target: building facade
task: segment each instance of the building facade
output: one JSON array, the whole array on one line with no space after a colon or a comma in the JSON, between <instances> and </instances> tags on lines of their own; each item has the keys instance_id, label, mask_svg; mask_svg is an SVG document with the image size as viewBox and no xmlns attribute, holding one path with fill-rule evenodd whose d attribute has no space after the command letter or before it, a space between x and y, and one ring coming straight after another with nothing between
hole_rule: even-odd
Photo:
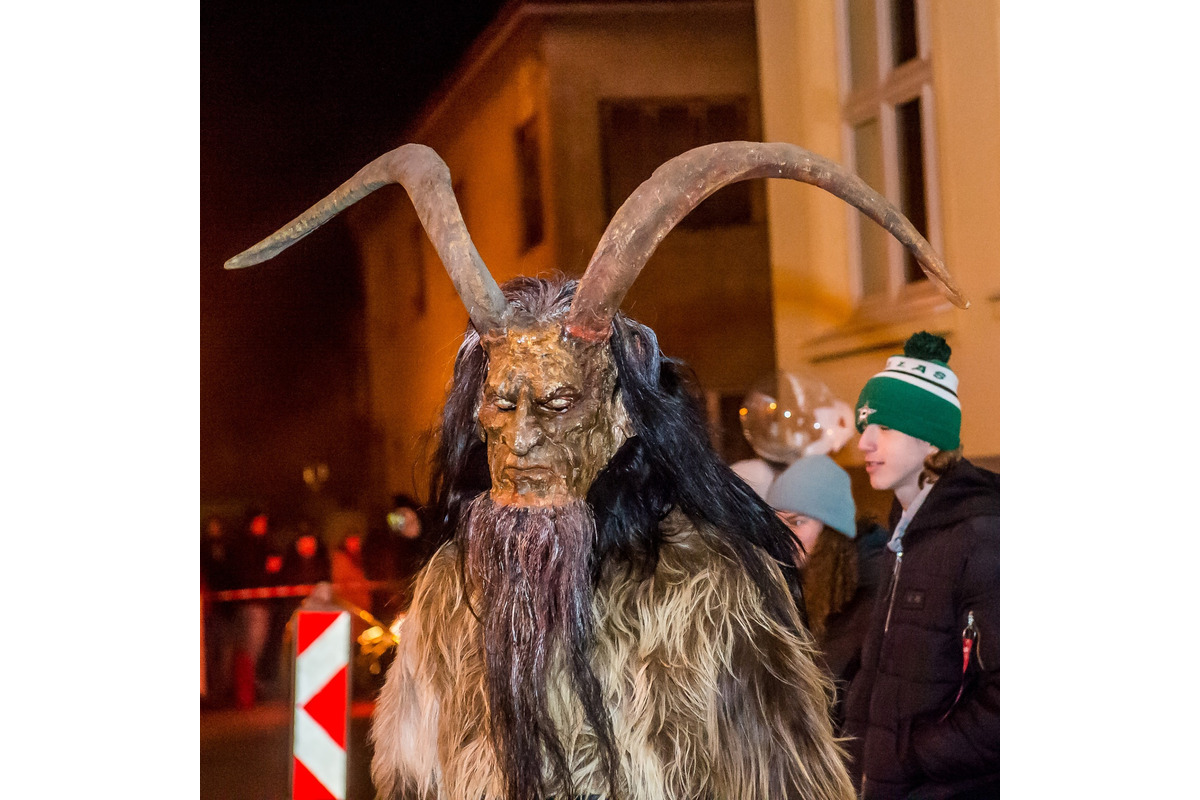
<instances>
[{"instance_id":1,"label":"building facade","mask_svg":"<svg viewBox=\"0 0 1200 800\"><path fill-rule=\"evenodd\" d=\"M447 163L471 238L497 282L519 275L581 275L613 212L660 163L701 143L762 138L753 4L744 0L698 2L564 3L517 2L508 6L468 53L459 70L401 139L430 145ZM625 299L623 310L655 329L665 354L687 361L710 398L715 421L722 405L736 422L736 406L748 385L776 363L763 182L749 182L725 189L696 209L660 246ZM395 186L363 200L347 213L364 267L372 405L384 437L388 489L425 495L432 434L468 317L402 189ZM723 431L729 444L746 447L736 423Z\"/></svg>"},{"instance_id":2,"label":"building facade","mask_svg":"<svg viewBox=\"0 0 1200 800\"><path fill-rule=\"evenodd\" d=\"M729 140L789 141L848 165L900 206L926 234L972 302L969 310L955 310L915 271L898 244L831 195L791 181L751 181L726 187L703 204L664 240L623 302L623 311L655 328L665 353L689 362L707 396L714 435L729 460L750 454L736 422L739 402L754 381L776 369L812 374L852 405L860 386L913 331L924 329L946 335L961 382L966 456L999 465L999 12L997 0L931 2L892 0L661 0L654 2L513 2L475 44L449 82L398 141L428 144L447 162L471 237L497 282L518 275L581 274L615 209L660 163L701 143ZM433 431L468 317L402 189L393 186L363 200L347 213L364 268L372 413L384 438L382 456L388 489L426 495ZM864 493L858 452L850 445L837 455ZM865 506L881 503L866 487Z\"/></svg>"},{"instance_id":3,"label":"building facade","mask_svg":"<svg viewBox=\"0 0 1200 800\"><path fill-rule=\"evenodd\" d=\"M814 373L851 405L864 382L918 329L944 335L952 349L951 365L960 379L964 454L998 471L1000 448L1000 229L999 0L757 0L756 9L765 139L795 142L848 166L900 207L926 235L972 303L967 310L956 309L913 269L899 246L845 204L808 187L773 180L766 185L777 354L780 369ZM885 514L888 500L869 490L857 450L850 446L837 457L851 472L859 502Z\"/></svg>"}]
</instances>

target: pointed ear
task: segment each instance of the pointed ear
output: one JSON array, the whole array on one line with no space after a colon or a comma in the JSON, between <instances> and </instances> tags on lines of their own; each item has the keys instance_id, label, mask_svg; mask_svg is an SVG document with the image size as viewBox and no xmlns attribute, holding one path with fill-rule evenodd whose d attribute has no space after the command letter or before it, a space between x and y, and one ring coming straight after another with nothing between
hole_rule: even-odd
<instances>
[{"instance_id":1,"label":"pointed ear","mask_svg":"<svg viewBox=\"0 0 1200 800\"><path fill-rule=\"evenodd\" d=\"M621 435L621 443L635 436L633 424L623 401L623 394L619 388L615 388L610 406L611 410L612 427L614 431L619 431Z\"/></svg>"}]
</instances>

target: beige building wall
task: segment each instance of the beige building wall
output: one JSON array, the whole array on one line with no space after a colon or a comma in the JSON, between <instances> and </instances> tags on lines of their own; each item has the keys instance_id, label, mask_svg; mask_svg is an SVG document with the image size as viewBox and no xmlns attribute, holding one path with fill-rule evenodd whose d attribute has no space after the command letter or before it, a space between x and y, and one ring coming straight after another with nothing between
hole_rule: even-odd
<instances>
[{"instance_id":1,"label":"beige building wall","mask_svg":"<svg viewBox=\"0 0 1200 800\"><path fill-rule=\"evenodd\" d=\"M749 100L749 139L760 137L755 26L752 3L663 3L563 18L545 30L543 50L548 67L554 149L555 217L559 227L559 262L569 274L580 274L609 222L604 208L599 109L602 100L744 96ZM767 253L765 191L761 185L752 188L752 223L696 231L678 228L669 234L647 264L624 301L622 310L655 330L665 354L688 361L707 392L736 393L773 366L774 346Z\"/></svg>"},{"instance_id":2,"label":"beige building wall","mask_svg":"<svg viewBox=\"0 0 1200 800\"><path fill-rule=\"evenodd\" d=\"M473 47L449 88L398 142L417 141L432 147L448 164L468 229L480 254L498 283L517 275L581 274L608 222L604 211L598 106L600 99L747 95L754 138L758 136L758 90L753 3L729 2L606 4L514 4ZM468 317L402 188L389 187L346 212L365 267L368 346L373 412L383 435L387 491L410 491L425 499L434 428L452 375L453 362ZM655 329L666 354L688 360L706 388L738 392L775 363L767 250L765 189L758 188L751 224L699 232L676 230L662 243L627 297L622 309ZM522 252L516 129L532 119L540 130L545 237L541 244Z\"/></svg>"},{"instance_id":3,"label":"beige building wall","mask_svg":"<svg viewBox=\"0 0 1200 800\"><path fill-rule=\"evenodd\" d=\"M886 357L899 352L908 334L924 329L945 335L953 350L950 363L959 376L964 418L962 439L966 456L997 467L1000 447L999 200L999 0L936 0L927 4L934 99L935 174L940 196L940 237L932 236L950 271L973 305L962 311L935 297L869 315L860 312L851 262L850 213L845 204L813 188L784 181L770 181L767 188L772 281L775 297L776 350L780 369L812 373L830 385L836 395L853 405L863 383L883 366ZM836 0L757 0L764 136L769 141L791 141L847 165L849 161L842 123ZM846 466L862 465L854 440L837 457Z\"/></svg>"},{"instance_id":4,"label":"beige building wall","mask_svg":"<svg viewBox=\"0 0 1200 800\"><path fill-rule=\"evenodd\" d=\"M385 474L390 492L405 491L427 499L433 436L452 375L454 359L468 323L467 313L407 196L401 187L389 187L353 207L348 214L364 265L367 303L367 330L373 412L385 439ZM434 104L404 140L430 145L448 165L462 212L477 249L498 283L519 274L535 274L552 269L553 224L542 244L522 253L515 213L520 207L515 130L529 118L545 119L543 74L534 36L510 35L497 47L477 48L454 95Z\"/></svg>"}]
</instances>

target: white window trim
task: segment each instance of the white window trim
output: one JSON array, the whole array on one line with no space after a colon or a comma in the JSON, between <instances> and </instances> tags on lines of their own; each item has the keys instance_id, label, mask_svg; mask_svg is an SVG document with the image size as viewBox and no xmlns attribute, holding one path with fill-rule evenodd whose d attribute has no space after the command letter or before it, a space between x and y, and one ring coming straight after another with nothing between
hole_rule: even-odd
<instances>
[{"instance_id":1,"label":"white window trim","mask_svg":"<svg viewBox=\"0 0 1200 800\"><path fill-rule=\"evenodd\" d=\"M890 65L892 49L889 0L875 0L877 60L879 71L879 85L852 97L847 0L840 0L836 5L840 86L842 109L842 143L850 169L856 169L857 160L854 137L855 126L874 117L880 121L885 187L874 187L899 207L899 157L897 151L895 106L919 97L922 122L922 152L925 172L926 218L929 241L936 251L942 252L942 222L935 114L930 57L930 18L927 0L916 0L916 15L918 58L893 69ZM864 297L862 257L859 245L861 224L873 224L851 206L847 210L852 291L856 302L855 322L864 323L892 322L938 310L949 305L929 280L911 284L904 280L904 247L893 236L887 238L887 291L872 297Z\"/></svg>"}]
</instances>

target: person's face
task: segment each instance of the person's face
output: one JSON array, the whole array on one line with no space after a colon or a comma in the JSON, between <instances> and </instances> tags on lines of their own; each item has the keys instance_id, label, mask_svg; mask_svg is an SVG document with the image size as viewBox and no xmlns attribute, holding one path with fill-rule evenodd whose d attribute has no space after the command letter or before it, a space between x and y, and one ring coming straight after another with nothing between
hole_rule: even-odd
<instances>
[{"instance_id":1,"label":"person's face","mask_svg":"<svg viewBox=\"0 0 1200 800\"><path fill-rule=\"evenodd\" d=\"M824 528L824 524L816 519L800 513L785 511L776 511L777 515L791 531L800 546L797 556L797 565L802 566L812 552L819 536Z\"/></svg>"},{"instance_id":2,"label":"person's face","mask_svg":"<svg viewBox=\"0 0 1200 800\"><path fill-rule=\"evenodd\" d=\"M867 425L860 437L858 447L864 455L865 468L874 489L893 491L905 506L919 491L918 479L923 469L926 457L936 452L936 448L929 443L894 429L873 424Z\"/></svg>"},{"instance_id":3,"label":"person's face","mask_svg":"<svg viewBox=\"0 0 1200 800\"><path fill-rule=\"evenodd\" d=\"M483 387L478 417L486 444L494 501L501 504L546 506L584 498L595 477L629 435L624 409L615 393L615 372L606 344L589 345L563 335L560 326L553 324L531 330L511 331L488 343L489 371Z\"/></svg>"}]
</instances>

